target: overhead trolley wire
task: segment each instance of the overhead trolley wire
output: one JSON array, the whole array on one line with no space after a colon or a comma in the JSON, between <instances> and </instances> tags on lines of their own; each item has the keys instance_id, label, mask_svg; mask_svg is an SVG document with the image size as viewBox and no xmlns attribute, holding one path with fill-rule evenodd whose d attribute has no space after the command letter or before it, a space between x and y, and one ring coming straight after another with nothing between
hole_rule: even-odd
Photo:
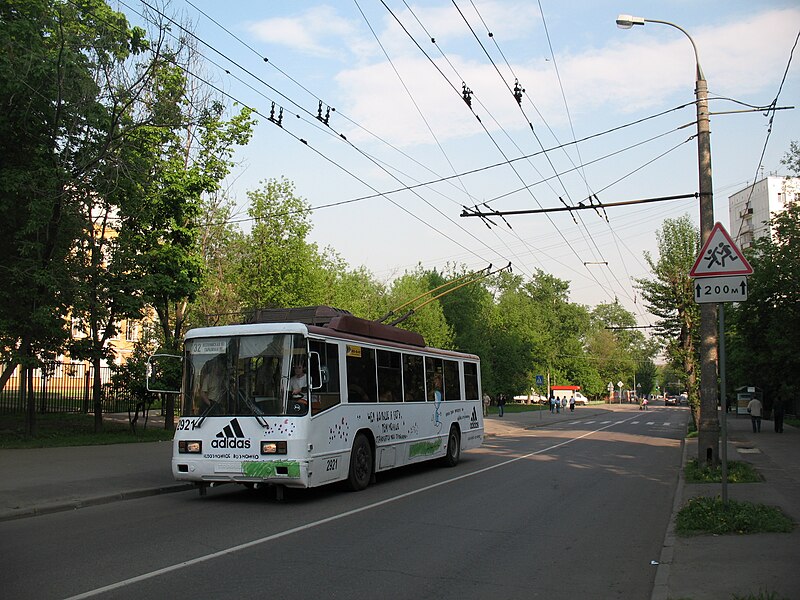
<instances>
[{"instance_id":1,"label":"overhead trolley wire","mask_svg":"<svg viewBox=\"0 0 800 600\"><path fill-rule=\"evenodd\" d=\"M385 194L380 193L376 193L375 196L383 195ZM300 141L301 141L308 145L308 141L307 143L306 141L301 139ZM314 207L316 208L312 208L311 210L314 210L319 207ZM272 63L269 64L274 67L275 65ZM314 124L315 124L312 119L311 123ZM318 152L315 148L314 150ZM341 113L338 114L341 116ZM351 202L349 201L344 201L347 202ZM333 203L336 204L340 204L338 203ZM339 165L337 164L337 166L341 166ZM366 183L364 182L362 181L362 183ZM266 58L265 61L266 63ZM309 111L304 111L307 112ZM257 113L260 114L262 113ZM409 187L411 186L406 186ZM417 187L419 186L414 186ZM399 188L402 189L404 188ZM272 89L274 89L273 87ZM284 97L286 97L285 95ZM309 114L311 114L310 112ZM330 160L329 158L328 160ZM347 171L346 169L345 171ZM288 75L287 76L288 78Z\"/></svg>"},{"instance_id":2,"label":"overhead trolley wire","mask_svg":"<svg viewBox=\"0 0 800 600\"><path fill-rule=\"evenodd\" d=\"M511 89L509 82L505 79L486 48L477 35L464 14L458 6L455 0L452 0L453 5L455 6L463 20L491 63L500 78L508 90L517 100L518 107L526 121L539 146L543 148L543 145L533 126L532 122L527 116L521 101L521 95L514 94L516 90L523 92L520 88L518 80L515 76L515 90ZM593 247L600 259L597 263L604 264L608 264L604 257L602 252L587 227L579 213L576 215L570 212L576 226L580 220L580 230L583 238L590 250ZM567 188L550 158L549 154L545 153L548 162L564 192L569 204L559 196L559 198L565 206L574 205ZM566 100L553 53L552 46L544 17L543 11L540 11L544 25L546 35L551 54L553 58L563 99L566 107ZM480 13L474 3L470 0L475 11L486 29L489 36L493 41L500 54L505 60L505 56L500 49L496 38L488 26ZM623 294L627 295L635 303L635 298L629 296L627 289L619 280L614 271L610 271L613 277ZM603 275L608 285L611 286L611 282L608 278L609 270L604 270ZM506 63L513 76L515 74L511 66L506 59ZM573 126L567 105L567 113L571 127ZM584 176L584 181L590 194L588 183ZM587 261L583 261L584 268L588 269ZM543 116L539 113L545 123L546 121ZM529 100L535 105L528 95ZM575 147L579 151L579 145ZM574 129L572 129L574 138Z\"/></svg>"},{"instance_id":3,"label":"overhead trolley wire","mask_svg":"<svg viewBox=\"0 0 800 600\"><path fill-rule=\"evenodd\" d=\"M482 260L485 260L472 249L462 244L390 198L384 195L367 182L314 147L306 140L297 136L282 126L278 127L291 137L305 145L318 155L370 189L379 196L383 197L407 214L438 234L454 243L471 254ZM174 60L169 61L186 73L215 91L237 103L247 106L247 104L242 102L232 95L213 83L201 77L183 65ZM148 4L145 0L140 0L144 4L177 26L183 31L190 34L204 44L208 44L160 11ZM121 0L119 1L147 21L153 23L147 16L137 11ZM249 107L254 113L268 120L272 120L257 109ZM115 24L108 22L113 27L119 28ZM174 39L178 39L174 34L169 33ZM358 149L350 144L354 149Z\"/></svg>"},{"instance_id":4,"label":"overhead trolley wire","mask_svg":"<svg viewBox=\"0 0 800 600\"><path fill-rule=\"evenodd\" d=\"M472 237L477 241L486 247L489 251L495 251L479 238L470 232L446 215L439 209L432 204L414 191L412 186L405 186L404 190L405 189L411 191L424 202L430 207L438 213L445 218L459 229L468 235ZM222 56L223 56L233 64L259 81L263 83L269 88L274 90L275 88L265 82L260 78L249 71L225 55L215 48L212 47L206 42L191 32L189 32L183 28L172 19L172 22L197 39L205 45L209 47ZM346 136L339 134L338 137L374 164L385 171L388 174L399 182L402 183L397 177L386 169L377 159L366 153L356 146L346 138ZM437 232L442 233L443 236L452 241L454 239L437 229ZM377 196L383 196L383 194L379 192L370 186L369 187L375 191ZM471 253L481 258L479 255L475 254L475 252L470 250ZM290 99L291 102L297 106L301 106L296 103ZM459 244L462 248L467 249L464 245ZM141 0L146 6L147 4L145 0ZM284 98L288 98L288 97L281 93ZM331 125L326 124L327 128ZM268 59L264 61L269 63ZM237 78L240 82L242 80ZM429 228L431 226L428 224Z\"/></svg>"},{"instance_id":5,"label":"overhead trolley wire","mask_svg":"<svg viewBox=\"0 0 800 600\"><path fill-rule=\"evenodd\" d=\"M396 76L399 80L402 86L427 128L454 174L456 173L455 168L440 142L406 84L388 53L375 32L366 15L359 4L358 0L354 0L355 4L384 55L391 66ZM517 260L519 265L524 265L523 261L516 255L499 235L493 230L495 236ZM474 198L468 191L461 178L457 178L464 192L469 198L474 200Z\"/></svg>"},{"instance_id":6,"label":"overhead trolley wire","mask_svg":"<svg viewBox=\"0 0 800 600\"><path fill-rule=\"evenodd\" d=\"M746 209L750 208L750 204L755 185L758 172L764 158L769 140L771 135L773 122L776 112L777 103L790 68L794 53L800 39L800 32L798 32L790 51L789 58L776 94L774 99L767 108L767 115L772 114L769 118L767 132L764 144L762 148L761 154L756 166L753 182L745 204ZM735 237L735 241L738 241L744 225L744 219L742 219Z\"/></svg>"},{"instance_id":7,"label":"overhead trolley wire","mask_svg":"<svg viewBox=\"0 0 800 600\"><path fill-rule=\"evenodd\" d=\"M317 100L324 100L283 69L272 60L260 53L249 44L194 4L191 0L183 0L188 4L234 39L261 59L265 63L301 89ZM354 120L338 109L334 109L337 117L343 119L355 127L382 143L418 166L432 174L437 175L430 167L375 133ZM461 191L466 191L452 184L455 189ZM441 180L449 183L449 178ZM452 202L459 204L455 200L448 198Z\"/></svg>"},{"instance_id":8,"label":"overhead trolley wire","mask_svg":"<svg viewBox=\"0 0 800 600\"><path fill-rule=\"evenodd\" d=\"M435 62L425 50L421 46L384 0L380 0L383 5L405 33L423 54L445 80L450 87L460 96L461 95L452 83L446 76ZM467 91L466 84L464 84L465 96L462 98L467 106L502 156L508 163L512 170L524 185L525 181L515 167L508 161L508 157L494 138L480 118L475 112L471 105L471 102L467 102L466 91ZM575 250L571 245L562 232L551 220L551 222L558 234L580 262L580 258ZM419 19L411 8L404 2L406 6L420 25L422 25ZM442 51L442 50L437 47L458 76L458 72ZM506 221L508 226L523 243L527 244ZM528 190L529 194L540 207L542 206L538 199ZM598 285L605 291L607 291L592 273L592 277ZM423 25L423 30L428 34L432 42L436 45L434 37L429 34ZM487 114L491 114L487 109ZM463 81L465 80L459 76ZM512 137L508 136L510 140Z\"/></svg>"},{"instance_id":9,"label":"overhead trolley wire","mask_svg":"<svg viewBox=\"0 0 800 600\"><path fill-rule=\"evenodd\" d=\"M487 58L508 90L510 95L514 95L514 92L502 74L499 69L456 2L452 0L453 5L487 57ZM558 234L570 249L577 259L585 265L585 261L582 261L576 250L569 242L563 232L555 224L548 215L547 217ZM518 108L522 113L526 120L539 146L543 149L544 146L534 129L532 124L525 114L521 102L517 101ZM545 151L544 155L552 170L556 173L558 172L549 156ZM569 199L569 193L560 177L557 177L565 196ZM606 290L591 271L588 271L592 279L604 290ZM517 170L512 167L512 169L523 184L526 183ZM541 204L537 198L531 192L531 195L541 208ZM554 193L563 202L565 201L550 187ZM516 142L511 141L516 147ZM539 173L535 166L531 164L534 168ZM530 188L526 189L530 194ZM493 33L489 32L492 37Z\"/></svg>"}]
</instances>

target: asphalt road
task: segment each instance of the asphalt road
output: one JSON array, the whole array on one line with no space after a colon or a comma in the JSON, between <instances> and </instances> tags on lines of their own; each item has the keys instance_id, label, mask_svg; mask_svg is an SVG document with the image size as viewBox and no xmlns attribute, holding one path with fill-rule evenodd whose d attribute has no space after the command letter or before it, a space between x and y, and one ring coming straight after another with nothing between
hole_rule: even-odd
<instances>
[{"instance_id":1,"label":"asphalt road","mask_svg":"<svg viewBox=\"0 0 800 600\"><path fill-rule=\"evenodd\" d=\"M355 494L336 486L288 493L283 503L269 493L230 486L212 489L204 499L195 492L169 494L0 523L3 597L10 600L80 597L117 598L373 598L549 598L650 598L663 537L670 517L686 420L673 409L653 409L644 414L631 406L599 418L578 419L509 436L488 438L482 449L465 453L458 467L419 466L379 475L377 484Z\"/></svg>"}]
</instances>

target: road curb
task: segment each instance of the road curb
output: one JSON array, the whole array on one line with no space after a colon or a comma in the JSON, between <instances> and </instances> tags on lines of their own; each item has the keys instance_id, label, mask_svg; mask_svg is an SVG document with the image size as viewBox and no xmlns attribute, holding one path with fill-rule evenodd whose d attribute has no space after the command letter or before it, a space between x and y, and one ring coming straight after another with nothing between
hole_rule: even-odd
<instances>
[{"instance_id":1,"label":"road curb","mask_svg":"<svg viewBox=\"0 0 800 600\"><path fill-rule=\"evenodd\" d=\"M675 528L677 515L683 503L683 492L685 484L684 468L687 461L688 444L686 442L686 434L681 439L682 452L674 500L670 519L665 533L665 537L659 559L651 600L666 600L670 599L669 588L669 583L671 567L674 558L675 540L676 542Z\"/></svg>"},{"instance_id":2,"label":"road curb","mask_svg":"<svg viewBox=\"0 0 800 600\"><path fill-rule=\"evenodd\" d=\"M48 504L23 508L19 510L9 510L0 512L0 522L16 520L28 518L110 503L190 490L195 486L185 483L152 488L139 489L98 496Z\"/></svg>"}]
</instances>

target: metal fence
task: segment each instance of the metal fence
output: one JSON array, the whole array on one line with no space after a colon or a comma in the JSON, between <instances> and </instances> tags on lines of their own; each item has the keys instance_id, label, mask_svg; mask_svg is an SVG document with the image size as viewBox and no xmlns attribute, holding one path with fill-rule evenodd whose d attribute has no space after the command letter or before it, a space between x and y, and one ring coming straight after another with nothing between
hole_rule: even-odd
<instances>
[{"instance_id":1,"label":"metal fence","mask_svg":"<svg viewBox=\"0 0 800 600\"><path fill-rule=\"evenodd\" d=\"M33 372L33 393L36 404L36 411L40 413L88 412L94 411L93 377L95 369L87 363L55 362ZM136 400L127 387L114 385L111 381L112 367L100 367L102 403L104 413L115 412L126 412L135 405ZM18 368L0 392L0 413L17 413L26 411L27 399L22 396L21 370Z\"/></svg>"}]
</instances>

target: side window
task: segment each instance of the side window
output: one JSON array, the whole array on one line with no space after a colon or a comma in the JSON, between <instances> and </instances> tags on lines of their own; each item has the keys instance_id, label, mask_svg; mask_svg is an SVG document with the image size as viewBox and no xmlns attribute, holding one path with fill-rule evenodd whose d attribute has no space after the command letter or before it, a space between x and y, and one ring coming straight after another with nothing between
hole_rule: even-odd
<instances>
[{"instance_id":1,"label":"side window","mask_svg":"<svg viewBox=\"0 0 800 600\"><path fill-rule=\"evenodd\" d=\"M401 356L399 352L381 350L377 350L378 397L380 402L402 402L402 383Z\"/></svg>"},{"instance_id":2,"label":"side window","mask_svg":"<svg viewBox=\"0 0 800 600\"><path fill-rule=\"evenodd\" d=\"M376 369L375 349L348 344L346 354L347 387L348 403L377 402Z\"/></svg>"},{"instance_id":3,"label":"side window","mask_svg":"<svg viewBox=\"0 0 800 600\"><path fill-rule=\"evenodd\" d=\"M465 399L468 400L479 400L478 372L477 364L465 362L464 367Z\"/></svg>"},{"instance_id":4,"label":"side window","mask_svg":"<svg viewBox=\"0 0 800 600\"><path fill-rule=\"evenodd\" d=\"M321 388L312 390L311 407L312 416L341 403L339 368L339 345L331 343L327 343L319 340L310 340L310 348L312 352L317 352L320 358L320 368L322 376Z\"/></svg>"},{"instance_id":5,"label":"side window","mask_svg":"<svg viewBox=\"0 0 800 600\"><path fill-rule=\"evenodd\" d=\"M425 402L425 389L424 366L423 357L414 355L402 354L403 366L404 401L409 402Z\"/></svg>"},{"instance_id":6,"label":"side window","mask_svg":"<svg viewBox=\"0 0 800 600\"><path fill-rule=\"evenodd\" d=\"M429 357L425 357L426 377L426 384L427 400L439 402L444 399L443 378L443 363L442 359L437 359Z\"/></svg>"},{"instance_id":7,"label":"side window","mask_svg":"<svg viewBox=\"0 0 800 600\"><path fill-rule=\"evenodd\" d=\"M457 401L463 398L460 379L459 375L458 362L450 360L443 360L444 370L444 399L447 401Z\"/></svg>"}]
</instances>

